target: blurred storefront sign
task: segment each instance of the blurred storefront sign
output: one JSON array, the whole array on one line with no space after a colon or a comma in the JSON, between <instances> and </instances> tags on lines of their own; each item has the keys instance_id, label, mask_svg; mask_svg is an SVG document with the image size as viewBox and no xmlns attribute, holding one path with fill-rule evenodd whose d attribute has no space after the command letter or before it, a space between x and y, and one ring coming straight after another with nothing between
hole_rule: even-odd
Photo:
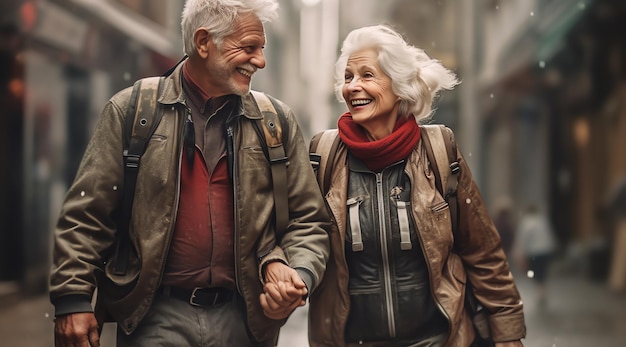
<instances>
[{"instance_id":1,"label":"blurred storefront sign","mask_svg":"<svg viewBox=\"0 0 626 347\"><path fill-rule=\"evenodd\" d=\"M79 53L83 51L88 30L88 24L83 20L73 15L69 12L51 2L36 2L36 23L32 31L33 37L54 45L61 49L63 49L75 54ZM25 3L22 8L22 14L31 13L32 3ZM24 22L29 23L32 15L24 15Z\"/></svg>"},{"instance_id":2,"label":"blurred storefront sign","mask_svg":"<svg viewBox=\"0 0 626 347\"><path fill-rule=\"evenodd\" d=\"M512 39L498 61L502 75L506 76L520 69L525 68L528 64L542 66L564 47L567 35L594 0L584 1L556 1L544 2L538 1L536 10L528 13L528 24L525 29L521 31L517 38Z\"/></svg>"},{"instance_id":3,"label":"blurred storefront sign","mask_svg":"<svg viewBox=\"0 0 626 347\"><path fill-rule=\"evenodd\" d=\"M134 11L126 9L122 6L110 1L94 0L70 0L68 1L80 6L88 11L92 14L141 44L167 57L175 57L180 56L180 50L175 43L180 40L176 33L169 30ZM177 1L168 1L167 3L157 4L153 4L153 6L171 6Z\"/></svg>"},{"instance_id":4,"label":"blurred storefront sign","mask_svg":"<svg viewBox=\"0 0 626 347\"><path fill-rule=\"evenodd\" d=\"M589 0L585 1L552 2L552 7L548 9L546 17L542 19L540 29L542 33L540 37L536 48L534 51L534 57L537 62L546 61L550 59L565 46L566 36L585 12L588 7L593 1Z\"/></svg>"}]
</instances>

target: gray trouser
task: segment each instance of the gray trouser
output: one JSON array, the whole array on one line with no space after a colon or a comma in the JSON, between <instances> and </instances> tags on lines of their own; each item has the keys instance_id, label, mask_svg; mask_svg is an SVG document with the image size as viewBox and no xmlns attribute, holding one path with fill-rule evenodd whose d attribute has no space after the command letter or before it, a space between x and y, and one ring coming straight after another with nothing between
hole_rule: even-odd
<instances>
[{"instance_id":1,"label":"gray trouser","mask_svg":"<svg viewBox=\"0 0 626 347\"><path fill-rule=\"evenodd\" d=\"M117 336L117 347L153 346L158 347L179 347L183 346L214 347L234 346L241 347L252 347L257 345L248 338L246 330L244 312L237 306L237 300L243 300L238 298L224 304L213 306L193 306L182 300L157 294L151 308L135 331L129 337L118 329Z\"/></svg>"}]
</instances>

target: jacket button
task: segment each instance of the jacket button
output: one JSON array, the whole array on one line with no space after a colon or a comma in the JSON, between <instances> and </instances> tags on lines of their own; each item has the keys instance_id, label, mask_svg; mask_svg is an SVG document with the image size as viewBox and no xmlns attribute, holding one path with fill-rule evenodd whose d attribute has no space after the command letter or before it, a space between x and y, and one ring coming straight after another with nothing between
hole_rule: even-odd
<instances>
[{"instance_id":1,"label":"jacket button","mask_svg":"<svg viewBox=\"0 0 626 347\"><path fill-rule=\"evenodd\" d=\"M127 326L128 329L133 329L134 325L133 323L128 323Z\"/></svg>"}]
</instances>

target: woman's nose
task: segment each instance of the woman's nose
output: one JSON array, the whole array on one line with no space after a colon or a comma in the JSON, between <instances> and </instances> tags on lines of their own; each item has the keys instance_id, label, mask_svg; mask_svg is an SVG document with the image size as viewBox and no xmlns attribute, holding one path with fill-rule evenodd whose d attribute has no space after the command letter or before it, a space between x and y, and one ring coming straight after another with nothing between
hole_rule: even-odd
<instances>
[{"instance_id":1,"label":"woman's nose","mask_svg":"<svg viewBox=\"0 0 626 347\"><path fill-rule=\"evenodd\" d=\"M351 79L347 86L346 86L349 91L359 91L361 88L360 78L359 78L355 76L355 77Z\"/></svg>"}]
</instances>

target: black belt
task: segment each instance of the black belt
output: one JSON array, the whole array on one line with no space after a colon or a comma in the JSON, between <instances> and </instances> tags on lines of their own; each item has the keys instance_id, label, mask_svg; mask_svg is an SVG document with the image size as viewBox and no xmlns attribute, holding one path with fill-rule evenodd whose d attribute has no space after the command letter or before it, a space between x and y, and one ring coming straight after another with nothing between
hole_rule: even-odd
<instances>
[{"instance_id":1,"label":"black belt","mask_svg":"<svg viewBox=\"0 0 626 347\"><path fill-rule=\"evenodd\" d=\"M158 291L163 295L168 296L182 300L194 306L213 306L222 304L231 301L234 295L234 291L226 288L199 288L199 287L191 289L169 286L162 286Z\"/></svg>"}]
</instances>

